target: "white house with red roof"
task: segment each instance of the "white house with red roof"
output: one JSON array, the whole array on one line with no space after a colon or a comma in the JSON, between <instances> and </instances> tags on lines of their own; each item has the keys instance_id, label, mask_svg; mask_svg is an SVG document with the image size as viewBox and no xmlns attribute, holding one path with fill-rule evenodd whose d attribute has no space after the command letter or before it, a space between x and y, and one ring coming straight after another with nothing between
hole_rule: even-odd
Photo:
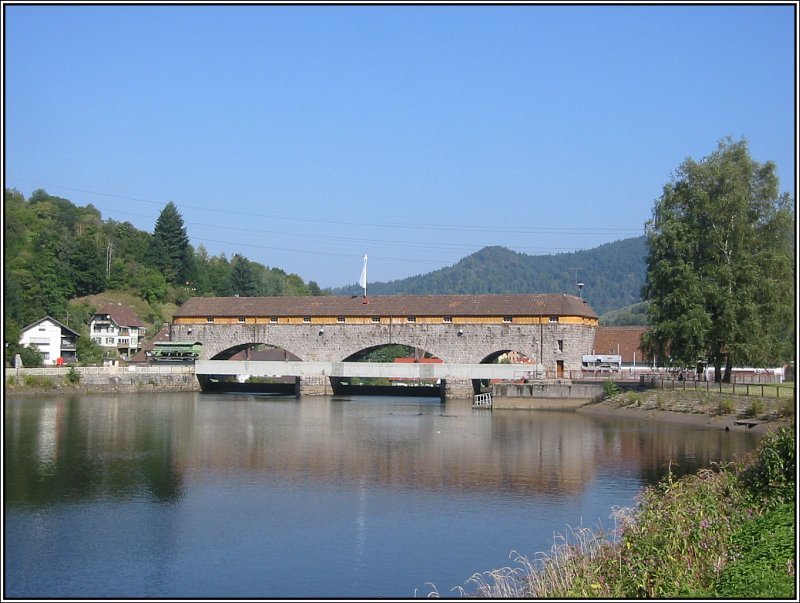
<instances>
[{"instance_id":1,"label":"white house with red roof","mask_svg":"<svg viewBox=\"0 0 800 603\"><path fill-rule=\"evenodd\" d=\"M120 303L106 303L99 307L91 317L89 323L89 335L94 342L107 350L114 348L123 359L132 356L142 347L145 331L145 325L131 308Z\"/></svg>"}]
</instances>

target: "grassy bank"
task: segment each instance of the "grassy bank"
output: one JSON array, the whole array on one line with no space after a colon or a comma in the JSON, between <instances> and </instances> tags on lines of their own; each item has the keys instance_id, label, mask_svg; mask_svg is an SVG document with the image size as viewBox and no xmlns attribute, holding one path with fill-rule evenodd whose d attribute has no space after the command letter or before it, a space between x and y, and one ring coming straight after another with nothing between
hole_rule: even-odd
<instances>
[{"instance_id":1,"label":"grassy bank","mask_svg":"<svg viewBox=\"0 0 800 603\"><path fill-rule=\"evenodd\" d=\"M766 435L757 450L740 463L712 467L678 480L669 475L659 484L642 491L637 509L620 509L615 513L616 527L611 533L573 530L550 550L534 559L517 557L517 566L474 575L460 594L488 598L795 598L795 438L793 429L781 428Z\"/></svg>"}]
</instances>

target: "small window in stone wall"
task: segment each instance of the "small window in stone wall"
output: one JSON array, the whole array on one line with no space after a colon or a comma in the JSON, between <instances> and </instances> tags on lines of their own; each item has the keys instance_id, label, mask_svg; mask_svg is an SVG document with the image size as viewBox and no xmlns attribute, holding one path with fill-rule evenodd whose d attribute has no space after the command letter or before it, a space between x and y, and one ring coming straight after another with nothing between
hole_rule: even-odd
<instances>
[{"instance_id":1,"label":"small window in stone wall","mask_svg":"<svg viewBox=\"0 0 800 603\"><path fill-rule=\"evenodd\" d=\"M443 318L443 322L446 323L452 323L452 316L444 316Z\"/></svg>"},{"instance_id":2,"label":"small window in stone wall","mask_svg":"<svg viewBox=\"0 0 800 603\"><path fill-rule=\"evenodd\" d=\"M379 323L380 321L380 317L372 317L372 322L375 323Z\"/></svg>"},{"instance_id":3,"label":"small window in stone wall","mask_svg":"<svg viewBox=\"0 0 800 603\"><path fill-rule=\"evenodd\" d=\"M549 322L553 323L554 321L555 323L559 322L559 316L550 316L549 318Z\"/></svg>"},{"instance_id":4,"label":"small window in stone wall","mask_svg":"<svg viewBox=\"0 0 800 603\"><path fill-rule=\"evenodd\" d=\"M238 317L238 322L240 323L244 323L246 322L246 318L244 317Z\"/></svg>"},{"instance_id":5,"label":"small window in stone wall","mask_svg":"<svg viewBox=\"0 0 800 603\"><path fill-rule=\"evenodd\" d=\"M278 318L276 317L270 317L270 323L276 323L278 322Z\"/></svg>"},{"instance_id":6,"label":"small window in stone wall","mask_svg":"<svg viewBox=\"0 0 800 603\"><path fill-rule=\"evenodd\" d=\"M558 351L563 352L564 350L563 344L563 340L562 339L558 339L557 342Z\"/></svg>"},{"instance_id":7,"label":"small window in stone wall","mask_svg":"<svg viewBox=\"0 0 800 603\"><path fill-rule=\"evenodd\" d=\"M208 324L214 323L214 318L212 317L207 317L206 320Z\"/></svg>"},{"instance_id":8,"label":"small window in stone wall","mask_svg":"<svg viewBox=\"0 0 800 603\"><path fill-rule=\"evenodd\" d=\"M408 316L407 318L407 322L411 323L415 323L416 321L416 317L414 316Z\"/></svg>"},{"instance_id":9,"label":"small window in stone wall","mask_svg":"<svg viewBox=\"0 0 800 603\"><path fill-rule=\"evenodd\" d=\"M311 321L311 317L304 317L303 320L304 323L310 323Z\"/></svg>"},{"instance_id":10,"label":"small window in stone wall","mask_svg":"<svg viewBox=\"0 0 800 603\"><path fill-rule=\"evenodd\" d=\"M345 317L341 316L337 317L337 323L345 323Z\"/></svg>"},{"instance_id":11,"label":"small window in stone wall","mask_svg":"<svg viewBox=\"0 0 800 603\"><path fill-rule=\"evenodd\" d=\"M504 316L503 318L503 322L506 323L511 323L513 320L514 319L510 316Z\"/></svg>"}]
</instances>

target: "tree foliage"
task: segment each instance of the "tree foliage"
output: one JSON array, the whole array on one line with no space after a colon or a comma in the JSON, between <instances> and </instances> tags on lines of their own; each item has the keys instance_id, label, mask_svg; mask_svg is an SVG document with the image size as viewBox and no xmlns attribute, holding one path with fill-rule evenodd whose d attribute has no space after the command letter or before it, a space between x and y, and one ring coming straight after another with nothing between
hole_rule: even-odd
<instances>
[{"instance_id":1,"label":"tree foliage","mask_svg":"<svg viewBox=\"0 0 800 603\"><path fill-rule=\"evenodd\" d=\"M721 368L726 367L724 380L729 380L731 366L776 364L791 358L794 329L792 314L794 294L794 203L787 193L780 195L774 162L760 164L751 158L746 140L734 142L729 138L720 142L716 150L701 161L685 160L656 202L647 229L647 278L642 295L649 301L648 316L651 327L644 343L650 352L662 359L671 358L672 363L693 366L700 358L715 367L717 380L722 379Z\"/></svg>"},{"instance_id":2,"label":"tree foliage","mask_svg":"<svg viewBox=\"0 0 800 603\"><path fill-rule=\"evenodd\" d=\"M170 303L180 304L192 295L215 296L230 296L232 264L222 255L211 257L201 245L195 253L191 246L176 205L168 203L156 222L153 235L138 229L128 222L102 219L99 211L91 205L80 207L68 200L53 196L41 189L34 192L28 200L18 191L6 189L4 193L4 261L3 290L4 332L7 362L11 348L17 345L21 328L48 314L83 335L78 340L78 354L81 361L102 358L99 348L95 349L82 329L92 312L77 302L70 302L91 294L101 294L111 290L131 293L148 302L150 310L140 317L154 326L169 317L160 315L163 305ZM276 268L269 268L237 254L239 261L252 276L252 285L246 292L251 295L297 295L322 294L318 287Z\"/></svg>"},{"instance_id":3,"label":"tree foliage","mask_svg":"<svg viewBox=\"0 0 800 603\"><path fill-rule=\"evenodd\" d=\"M173 202L169 202L162 211L157 219L146 258L147 263L158 270L163 274L166 281L172 284L183 284L189 279L191 264L191 252L188 235L182 217Z\"/></svg>"},{"instance_id":4,"label":"tree foliage","mask_svg":"<svg viewBox=\"0 0 800 603\"><path fill-rule=\"evenodd\" d=\"M250 261L246 258L239 255L235 255L231 263L231 270L229 275L230 281L230 290L233 295L237 295L243 297L251 297L257 295L257 287L253 268Z\"/></svg>"}]
</instances>

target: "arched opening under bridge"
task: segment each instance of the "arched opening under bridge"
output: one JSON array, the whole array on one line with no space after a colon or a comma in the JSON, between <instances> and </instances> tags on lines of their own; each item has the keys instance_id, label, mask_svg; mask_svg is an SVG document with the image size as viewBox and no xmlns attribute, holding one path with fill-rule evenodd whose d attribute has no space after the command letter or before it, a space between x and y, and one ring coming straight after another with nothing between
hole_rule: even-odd
<instances>
[{"instance_id":1,"label":"arched opening under bridge","mask_svg":"<svg viewBox=\"0 0 800 603\"><path fill-rule=\"evenodd\" d=\"M502 364L519 365L519 370L514 371L514 375L512 379L497 380L481 379L473 379L472 382L474 394L480 393L491 392L493 383L526 383L538 378L542 378L544 374L543 367L534 359L517 350L505 349L498 350L488 355L481 360L481 364Z\"/></svg>"},{"instance_id":2,"label":"arched opening under bridge","mask_svg":"<svg viewBox=\"0 0 800 603\"><path fill-rule=\"evenodd\" d=\"M342 396L361 395L407 396L414 397L442 397L442 384L440 379L408 378L390 377L386 378L366 377L333 377L328 378L334 394ZM385 344L363 349L342 360L346 362L399 363L441 363L442 360L417 347L401 344Z\"/></svg>"},{"instance_id":3,"label":"arched opening under bridge","mask_svg":"<svg viewBox=\"0 0 800 603\"><path fill-rule=\"evenodd\" d=\"M218 393L247 393L296 396L298 392L299 382L296 376L260 376L244 374L236 375L197 375L202 391ZM302 359L285 349L275 346L258 343L244 343L226 349L214 356L213 360L252 361L298 361Z\"/></svg>"}]
</instances>

